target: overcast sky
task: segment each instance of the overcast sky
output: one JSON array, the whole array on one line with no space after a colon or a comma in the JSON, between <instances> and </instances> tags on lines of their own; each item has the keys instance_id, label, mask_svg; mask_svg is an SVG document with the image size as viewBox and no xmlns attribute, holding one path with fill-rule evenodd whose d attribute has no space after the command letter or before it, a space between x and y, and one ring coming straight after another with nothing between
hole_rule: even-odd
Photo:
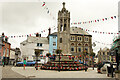
<instances>
[{"instance_id":1,"label":"overcast sky","mask_svg":"<svg viewBox=\"0 0 120 80\"><path fill-rule=\"evenodd\" d=\"M94 20L98 19L107 18L113 16L118 16L118 1L120 0L5 0L1 0L0 3L0 33L1 35L3 31L7 36L14 36L25 35L34 33L39 32L41 32L41 30L47 29L50 27L57 27L57 17L58 11L62 9L62 3L63 1L67 3L66 4L65 6L68 11L70 11L71 21L72 22L81 22ZM103 21L95 23L87 24L75 25L71 25L71 27L73 26L82 27L91 30L95 30L105 32L118 32L118 18L116 19L110 19L106 21L103 22ZM100 44L103 43L110 44L112 43L114 35L115 36L117 35L99 34L91 32L90 32L88 33L92 35L92 42L98 41L102 43L100 43L96 43L96 45L97 46L93 47L95 53L96 52L101 48L107 47L109 48L112 46L108 45L106 45ZM27 38L25 37L21 38L9 38L9 42L11 43L12 48L19 47L20 47L20 42L24 41ZM48 31L42 34L43 37L47 36L48 32ZM43 7L42 6L42 2L45 1L46 3L47 4ZM48 14L46 9L44 7L46 7L49 9L50 13ZM52 28L52 32L58 31L53 29ZM50 14L51 12L52 16ZM55 17L55 19L52 18Z\"/></svg>"}]
</instances>

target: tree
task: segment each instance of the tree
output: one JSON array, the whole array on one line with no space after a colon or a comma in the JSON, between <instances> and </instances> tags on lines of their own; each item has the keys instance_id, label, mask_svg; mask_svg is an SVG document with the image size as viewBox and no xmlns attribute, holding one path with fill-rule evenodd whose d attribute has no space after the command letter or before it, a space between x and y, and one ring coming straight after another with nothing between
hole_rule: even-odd
<instances>
[{"instance_id":1,"label":"tree","mask_svg":"<svg viewBox=\"0 0 120 80\"><path fill-rule=\"evenodd\" d=\"M56 52L56 54L61 54L62 50L61 49L57 49Z\"/></svg>"},{"instance_id":2,"label":"tree","mask_svg":"<svg viewBox=\"0 0 120 80\"><path fill-rule=\"evenodd\" d=\"M93 52L89 55L93 57L95 56L95 53Z\"/></svg>"},{"instance_id":3,"label":"tree","mask_svg":"<svg viewBox=\"0 0 120 80\"><path fill-rule=\"evenodd\" d=\"M48 53L45 55L49 57L51 54L52 53Z\"/></svg>"}]
</instances>

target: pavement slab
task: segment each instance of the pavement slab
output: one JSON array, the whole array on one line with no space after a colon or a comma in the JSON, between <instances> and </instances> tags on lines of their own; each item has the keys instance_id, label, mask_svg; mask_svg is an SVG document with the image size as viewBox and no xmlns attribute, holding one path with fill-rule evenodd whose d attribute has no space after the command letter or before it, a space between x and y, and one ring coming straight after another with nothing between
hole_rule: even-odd
<instances>
[{"instance_id":1,"label":"pavement slab","mask_svg":"<svg viewBox=\"0 0 120 80\"><path fill-rule=\"evenodd\" d=\"M4 66L6 67L2 67L2 78L25 78L25 76L21 75L18 73L17 73L11 69L13 67L11 66Z\"/></svg>"},{"instance_id":2,"label":"pavement slab","mask_svg":"<svg viewBox=\"0 0 120 80\"><path fill-rule=\"evenodd\" d=\"M23 67L12 67L12 70L15 71L15 72L20 74L28 78L109 78L111 77L107 77L106 74L101 74L97 73L97 69L95 67L95 70L92 70L92 68L89 68L87 72L83 71L61 71L61 72L50 70L35 70L35 68L33 67L28 67L24 70L23 71Z\"/></svg>"}]
</instances>

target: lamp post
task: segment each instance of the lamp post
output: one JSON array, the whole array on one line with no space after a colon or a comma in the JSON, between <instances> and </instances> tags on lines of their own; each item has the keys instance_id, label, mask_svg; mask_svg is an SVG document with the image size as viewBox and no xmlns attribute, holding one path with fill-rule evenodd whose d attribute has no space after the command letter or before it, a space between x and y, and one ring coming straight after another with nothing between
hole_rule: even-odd
<instances>
[{"instance_id":1,"label":"lamp post","mask_svg":"<svg viewBox=\"0 0 120 80\"><path fill-rule=\"evenodd\" d=\"M62 51L63 50L57 49L56 52L59 56L59 63L58 70L60 73L60 55Z\"/></svg>"},{"instance_id":2,"label":"lamp post","mask_svg":"<svg viewBox=\"0 0 120 80\"><path fill-rule=\"evenodd\" d=\"M43 50L35 49L36 61L36 70L38 70L38 56L41 54L39 53Z\"/></svg>"}]
</instances>

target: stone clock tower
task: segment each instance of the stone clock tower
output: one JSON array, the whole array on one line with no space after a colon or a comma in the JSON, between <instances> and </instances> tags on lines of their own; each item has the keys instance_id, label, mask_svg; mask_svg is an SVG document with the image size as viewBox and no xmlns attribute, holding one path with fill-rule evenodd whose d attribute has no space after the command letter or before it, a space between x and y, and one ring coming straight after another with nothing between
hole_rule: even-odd
<instances>
[{"instance_id":1,"label":"stone clock tower","mask_svg":"<svg viewBox=\"0 0 120 80\"><path fill-rule=\"evenodd\" d=\"M63 1L63 6L62 10L58 12L58 29L57 38L58 36L57 43L57 49L61 49L62 50L62 54L70 54L70 11L69 13L67 9L66 11L65 4Z\"/></svg>"}]
</instances>

